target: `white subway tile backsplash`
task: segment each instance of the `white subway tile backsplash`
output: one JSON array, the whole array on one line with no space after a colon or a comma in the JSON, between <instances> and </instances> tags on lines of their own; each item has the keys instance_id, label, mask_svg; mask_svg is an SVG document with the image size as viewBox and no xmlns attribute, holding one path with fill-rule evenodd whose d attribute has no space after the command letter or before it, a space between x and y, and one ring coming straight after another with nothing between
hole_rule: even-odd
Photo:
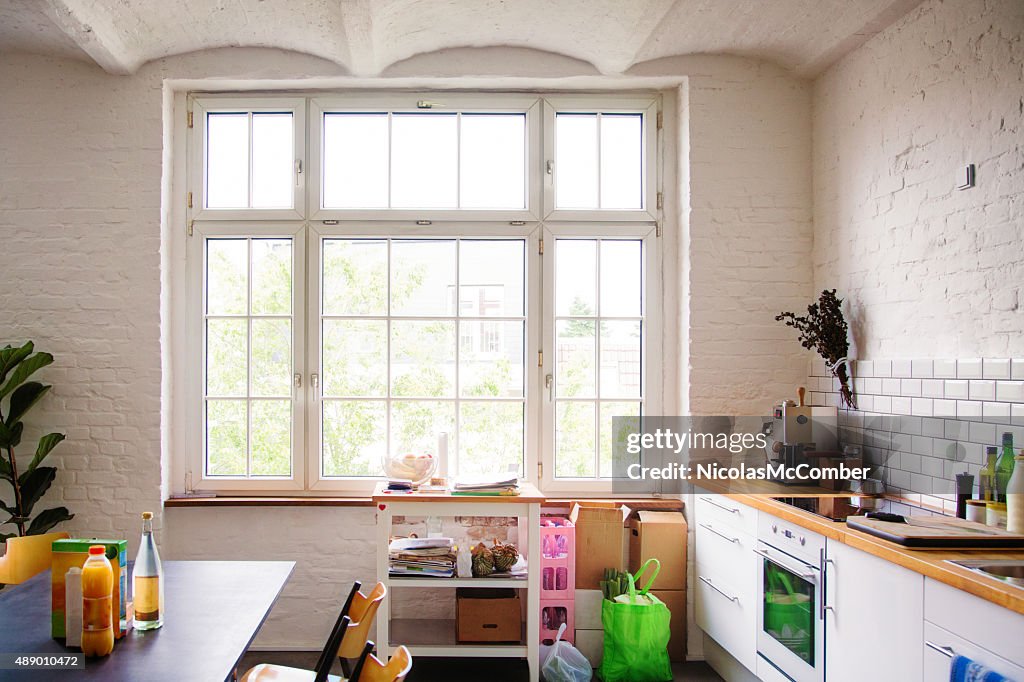
<instances>
[{"instance_id":1,"label":"white subway tile backsplash","mask_svg":"<svg viewBox=\"0 0 1024 682\"><path fill-rule=\"evenodd\" d=\"M1024 404L1013 404L1011 407L1011 421L1013 425L1018 426L1024 425ZM878 410L877 399L875 409Z\"/></svg>"},{"instance_id":2,"label":"white subway tile backsplash","mask_svg":"<svg viewBox=\"0 0 1024 682\"><path fill-rule=\"evenodd\" d=\"M987 379L1009 379L1011 375L1010 359L993 359L987 358L983 360L983 377Z\"/></svg>"},{"instance_id":3,"label":"white subway tile backsplash","mask_svg":"<svg viewBox=\"0 0 1024 682\"><path fill-rule=\"evenodd\" d=\"M944 397L944 381L937 379L926 379L921 381L921 393L922 397L940 398Z\"/></svg>"},{"instance_id":4,"label":"white subway tile backsplash","mask_svg":"<svg viewBox=\"0 0 1024 682\"><path fill-rule=\"evenodd\" d=\"M955 379L957 377L956 360L954 359L944 359L942 360L933 360L933 376L936 378L951 378Z\"/></svg>"},{"instance_id":5,"label":"white subway tile backsplash","mask_svg":"<svg viewBox=\"0 0 1024 682\"><path fill-rule=\"evenodd\" d=\"M961 379L978 379L982 378L982 361L979 357L974 359L957 359L957 377Z\"/></svg>"},{"instance_id":6,"label":"white subway tile backsplash","mask_svg":"<svg viewBox=\"0 0 1024 682\"><path fill-rule=\"evenodd\" d=\"M882 393L891 396L897 396L901 395L901 380L896 378L886 378L882 380Z\"/></svg>"},{"instance_id":7,"label":"white subway tile backsplash","mask_svg":"<svg viewBox=\"0 0 1024 682\"><path fill-rule=\"evenodd\" d=\"M894 424L892 428L903 434L914 435L918 436L922 435L923 427L923 419L919 416L908 416L900 416L894 420Z\"/></svg>"},{"instance_id":8,"label":"white subway tile backsplash","mask_svg":"<svg viewBox=\"0 0 1024 682\"><path fill-rule=\"evenodd\" d=\"M921 466L921 473L934 477L939 477L940 479L943 475L943 460L938 457L922 457Z\"/></svg>"},{"instance_id":9,"label":"white subway tile backsplash","mask_svg":"<svg viewBox=\"0 0 1024 682\"><path fill-rule=\"evenodd\" d=\"M996 429L994 424L989 424L973 421L969 423L969 431L968 440L973 443L984 444L994 444L996 439Z\"/></svg>"},{"instance_id":10,"label":"white subway tile backsplash","mask_svg":"<svg viewBox=\"0 0 1024 682\"><path fill-rule=\"evenodd\" d=\"M944 383L944 393L946 398L957 399L967 399L969 392L969 382L965 380L946 380Z\"/></svg>"},{"instance_id":11,"label":"white subway tile backsplash","mask_svg":"<svg viewBox=\"0 0 1024 682\"><path fill-rule=\"evenodd\" d=\"M982 415L982 403L978 401L957 401L957 417L962 418L980 418Z\"/></svg>"},{"instance_id":12,"label":"white subway tile backsplash","mask_svg":"<svg viewBox=\"0 0 1024 682\"><path fill-rule=\"evenodd\" d=\"M877 395L882 393L882 379L875 377L864 377L864 392L873 395Z\"/></svg>"},{"instance_id":13,"label":"white subway tile backsplash","mask_svg":"<svg viewBox=\"0 0 1024 682\"><path fill-rule=\"evenodd\" d=\"M1011 367L1011 378L1019 380L1024 380L1024 358L1016 358L1012 360Z\"/></svg>"},{"instance_id":14,"label":"white subway tile backsplash","mask_svg":"<svg viewBox=\"0 0 1024 682\"><path fill-rule=\"evenodd\" d=\"M1003 402L1024 402L1024 382L1014 381L998 381L996 387L996 399Z\"/></svg>"},{"instance_id":15,"label":"white subway tile backsplash","mask_svg":"<svg viewBox=\"0 0 1024 682\"><path fill-rule=\"evenodd\" d=\"M933 416L933 400L929 398L916 398L912 398L912 414L920 416Z\"/></svg>"},{"instance_id":16,"label":"white subway tile backsplash","mask_svg":"<svg viewBox=\"0 0 1024 682\"><path fill-rule=\"evenodd\" d=\"M912 360L912 377L919 378L933 378L933 361L922 359L921 360Z\"/></svg>"},{"instance_id":17,"label":"white subway tile backsplash","mask_svg":"<svg viewBox=\"0 0 1024 682\"><path fill-rule=\"evenodd\" d=\"M922 456L920 455L909 453L902 453L899 457L899 467L904 471L915 473L920 473L922 464L921 465Z\"/></svg>"},{"instance_id":18,"label":"white subway tile backsplash","mask_svg":"<svg viewBox=\"0 0 1024 682\"><path fill-rule=\"evenodd\" d=\"M873 411L884 414L890 414L892 410L891 400L890 396L879 395L875 397Z\"/></svg>"},{"instance_id":19,"label":"white subway tile backsplash","mask_svg":"<svg viewBox=\"0 0 1024 682\"><path fill-rule=\"evenodd\" d=\"M940 436L948 439L957 440L963 440L968 438L969 422L966 422L953 419L947 419L942 421L943 427Z\"/></svg>"},{"instance_id":20,"label":"white subway tile backsplash","mask_svg":"<svg viewBox=\"0 0 1024 682\"><path fill-rule=\"evenodd\" d=\"M854 377L867 377L874 376L873 361L865 361L861 360L854 363Z\"/></svg>"},{"instance_id":21,"label":"white subway tile backsplash","mask_svg":"<svg viewBox=\"0 0 1024 682\"><path fill-rule=\"evenodd\" d=\"M908 359L892 360L892 376L899 378L910 378L912 375L912 361Z\"/></svg>"},{"instance_id":22,"label":"white subway tile backsplash","mask_svg":"<svg viewBox=\"0 0 1024 682\"><path fill-rule=\"evenodd\" d=\"M875 396L868 394L860 395L856 398L859 411L870 411L874 409L874 402Z\"/></svg>"},{"instance_id":23,"label":"white subway tile backsplash","mask_svg":"<svg viewBox=\"0 0 1024 682\"><path fill-rule=\"evenodd\" d=\"M904 396L917 397L921 397L922 379L902 379L900 382L900 395Z\"/></svg>"},{"instance_id":24,"label":"white subway tile backsplash","mask_svg":"<svg viewBox=\"0 0 1024 682\"><path fill-rule=\"evenodd\" d=\"M969 383L969 398L972 400L994 400L995 396L995 382L990 380L971 380Z\"/></svg>"},{"instance_id":25,"label":"white subway tile backsplash","mask_svg":"<svg viewBox=\"0 0 1024 682\"><path fill-rule=\"evenodd\" d=\"M989 402L983 402L983 417L986 422L998 422L1005 423L1009 421L1011 412L1011 407L1009 403Z\"/></svg>"},{"instance_id":26,"label":"white subway tile backsplash","mask_svg":"<svg viewBox=\"0 0 1024 682\"><path fill-rule=\"evenodd\" d=\"M881 378L892 377L892 362L887 360L874 360L873 362L874 376ZM1022 378L1024 378L1024 360L1021 361Z\"/></svg>"},{"instance_id":27,"label":"white subway tile backsplash","mask_svg":"<svg viewBox=\"0 0 1024 682\"><path fill-rule=\"evenodd\" d=\"M933 439L925 436L912 436L911 451L916 454L927 455L931 455L933 450Z\"/></svg>"},{"instance_id":28,"label":"white subway tile backsplash","mask_svg":"<svg viewBox=\"0 0 1024 682\"><path fill-rule=\"evenodd\" d=\"M935 399L933 402L933 415L936 417L956 417L956 401L952 400Z\"/></svg>"},{"instance_id":29,"label":"white subway tile backsplash","mask_svg":"<svg viewBox=\"0 0 1024 682\"><path fill-rule=\"evenodd\" d=\"M923 474L911 474L911 489L916 493L931 494L933 489L931 477Z\"/></svg>"}]
</instances>

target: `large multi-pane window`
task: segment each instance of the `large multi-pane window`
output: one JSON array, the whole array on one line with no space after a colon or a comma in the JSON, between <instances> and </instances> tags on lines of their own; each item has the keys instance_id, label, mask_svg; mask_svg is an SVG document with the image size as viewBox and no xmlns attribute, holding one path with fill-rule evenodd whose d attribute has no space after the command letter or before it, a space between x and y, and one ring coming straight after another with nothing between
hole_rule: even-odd
<instances>
[{"instance_id":1,"label":"large multi-pane window","mask_svg":"<svg viewBox=\"0 0 1024 682\"><path fill-rule=\"evenodd\" d=\"M652 316L657 307L657 240L655 99L589 98L566 99L497 95L420 99L388 94L369 100L345 97L193 97L189 232L191 361L188 470L196 488L366 491L382 474L386 455L433 454L448 477L514 472L551 490L578 489L611 479L612 416L646 414L657 404L658 369L652 366Z\"/></svg>"}]
</instances>

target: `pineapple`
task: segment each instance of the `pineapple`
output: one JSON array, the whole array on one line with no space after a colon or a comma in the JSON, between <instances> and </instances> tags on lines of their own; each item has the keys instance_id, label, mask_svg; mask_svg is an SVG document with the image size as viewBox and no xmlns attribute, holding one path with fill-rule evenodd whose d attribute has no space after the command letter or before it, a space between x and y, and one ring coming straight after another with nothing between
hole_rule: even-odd
<instances>
[{"instance_id":1,"label":"pineapple","mask_svg":"<svg viewBox=\"0 0 1024 682\"><path fill-rule=\"evenodd\" d=\"M515 545L508 543L501 543L495 538L491 552L493 556L494 567L497 572L506 572L510 570L518 560L518 551Z\"/></svg>"},{"instance_id":2,"label":"pineapple","mask_svg":"<svg viewBox=\"0 0 1024 682\"><path fill-rule=\"evenodd\" d=\"M489 575L494 572L494 556L491 550L482 543L479 543L471 549L472 559L472 573L474 577L484 577Z\"/></svg>"}]
</instances>

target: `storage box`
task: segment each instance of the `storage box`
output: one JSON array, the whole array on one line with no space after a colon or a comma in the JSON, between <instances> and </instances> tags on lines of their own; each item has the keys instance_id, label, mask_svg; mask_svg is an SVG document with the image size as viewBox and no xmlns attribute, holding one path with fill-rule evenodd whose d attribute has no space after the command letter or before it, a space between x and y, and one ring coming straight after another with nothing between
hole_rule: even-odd
<instances>
[{"instance_id":1,"label":"storage box","mask_svg":"<svg viewBox=\"0 0 1024 682\"><path fill-rule=\"evenodd\" d=\"M629 571L635 573L646 560L653 557L660 561L660 572L654 584L655 590L686 590L686 580L687 523L681 512L639 511L631 515L626 522L629 533ZM646 575L638 581L638 588L646 583Z\"/></svg>"},{"instance_id":2,"label":"storage box","mask_svg":"<svg viewBox=\"0 0 1024 682\"><path fill-rule=\"evenodd\" d=\"M458 642L522 642L521 606L518 590L509 588L456 588L456 633Z\"/></svg>"},{"instance_id":3,"label":"storage box","mask_svg":"<svg viewBox=\"0 0 1024 682\"><path fill-rule=\"evenodd\" d=\"M540 642L544 644L553 644L557 637L558 631L563 623L567 629L563 635L563 640L573 644L574 639L575 625L574 613L575 609L573 601L560 599L548 600L541 599L540 604L541 619L540 630Z\"/></svg>"},{"instance_id":4,"label":"storage box","mask_svg":"<svg viewBox=\"0 0 1024 682\"><path fill-rule=\"evenodd\" d=\"M623 544L623 524L630 512L630 508L612 503L587 502L574 504L570 517L575 526L576 552L576 562L575 581L577 589L599 589L605 568L614 568L620 570L624 569Z\"/></svg>"},{"instance_id":5,"label":"storage box","mask_svg":"<svg viewBox=\"0 0 1024 682\"><path fill-rule=\"evenodd\" d=\"M127 540L121 540L72 538L55 540L52 544L51 585L52 590L51 627L51 637L56 638L66 638L65 621L65 575L71 567L82 567L88 557L89 546L102 545L106 548L106 556L110 562L113 570L113 590L111 604L113 626L115 638L121 638L127 631Z\"/></svg>"},{"instance_id":6,"label":"storage box","mask_svg":"<svg viewBox=\"0 0 1024 682\"><path fill-rule=\"evenodd\" d=\"M601 590L584 590L576 589L575 594L575 624L577 629L594 630L604 630L601 618L603 595Z\"/></svg>"},{"instance_id":7,"label":"storage box","mask_svg":"<svg viewBox=\"0 0 1024 682\"><path fill-rule=\"evenodd\" d=\"M687 615L686 590L653 590L652 593L659 599L666 604L671 613L670 626L671 635L668 647L669 656L672 661L686 661L687 631Z\"/></svg>"},{"instance_id":8,"label":"storage box","mask_svg":"<svg viewBox=\"0 0 1024 682\"><path fill-rule=\"evenodd\" d=\"M603 659L603 648L604 630L578 629L575 632L576 637L574 645L585 657L593 668L599 667Z\"/></svg>"}]
</instances>

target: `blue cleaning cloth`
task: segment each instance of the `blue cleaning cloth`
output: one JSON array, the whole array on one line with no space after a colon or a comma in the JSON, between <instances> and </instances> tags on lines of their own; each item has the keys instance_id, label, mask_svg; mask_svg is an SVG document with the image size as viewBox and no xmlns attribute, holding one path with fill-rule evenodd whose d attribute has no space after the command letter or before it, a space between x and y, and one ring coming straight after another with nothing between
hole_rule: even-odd
<instances>
[{"instance_id":1,"label":"blue cleaning cloth","mask_svg":"<svg viewBox=\"0 0 1024 682\"><path fill-rule=\"evenodd\" d=\"M965 656L955 655L951 663L950 682L1015 682L1008 678Z\"/></svg>"}]
</instances>

